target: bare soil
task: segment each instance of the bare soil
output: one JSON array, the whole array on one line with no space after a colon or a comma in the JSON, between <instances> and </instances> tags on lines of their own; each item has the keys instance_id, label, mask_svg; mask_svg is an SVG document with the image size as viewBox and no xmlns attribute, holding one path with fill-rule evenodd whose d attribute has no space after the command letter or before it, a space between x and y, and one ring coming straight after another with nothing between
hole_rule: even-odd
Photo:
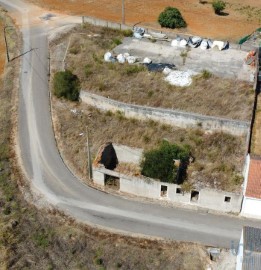
<instances>
[{"instance_id":1,"label":"bare soil","mask_svg":"<svg viewBox=\"0 0 261 270\"><path fill-rule=\"evenodd\" d=\"M142 65L134 65L114 63L104 63L103 56L106 51L111 49L121 42L123 34L119 31L86 25L86 28L79 27L69 36L59 43L56 42L54 50L60 51L63 45L63 55L66 47L62 44L69 44L66 59L66 68L71 70L80 78L82 89L113 99L124 102L148 106L174 109L197 113L205 115L217 116L241 120L250 120L254 95L254 91L249 83L233 79L220 78L213 75L209 77L205 77L201 75L194 77L193 82L189 87L180 87L172 86L164 80L164 75L160 72L148 72L146 68ZM93 33L100 36L93 37Z\"/></svg>"},{"instance_id":2,"label":"bare soil","mask_svg":"<svg viewBox=\"0 0 261 270\"><path fill-rule=\"evenodd\" d=\"M185 1L181 0L165 0L161 1L155 0L148 1L134 0L125 0L126 16L126 22L129 24L134 24L139 22L150 27L160 28L157 22L158 15L168 6L173 6L179 9L189 26L182 31L187 33L194 34L206 37L233 40L237 40L241 37L251 33L260 26L261 16L261 6L259 1L253 0L246 0L242 1L234 0L226 0L227 6L223 16L219 16L214 13L210 1L205 1L205 4L200 4L200 1L190 0ZM28 0L28 1L52 10L71 14L80 15L92 16L117 22L121 22L121 0L114 0L110 1L106 0L95 1L75 0Z\"/></svg>"}]
</instances>

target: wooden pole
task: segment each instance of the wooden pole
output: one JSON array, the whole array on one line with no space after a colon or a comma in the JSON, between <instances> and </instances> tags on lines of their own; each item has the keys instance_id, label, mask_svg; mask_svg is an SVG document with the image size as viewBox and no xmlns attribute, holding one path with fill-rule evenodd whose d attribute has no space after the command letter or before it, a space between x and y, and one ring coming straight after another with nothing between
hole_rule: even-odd
<instances>
[{"instance_id":1,"label":"wooden pole","mask_svg":"<svg viewBox=\"0 0 261 270\"><path fill-rule=\"evenodd\" d=\"M122 23L124 26L125 22L125 4L124 0L122 0Z\"/></svg>"},{"instance_id":2,"label":"wooden pole","mask_svg":"<svg viewBox=\"0 0 261 270\"><path fill-rule=\"evenodd\" d=\"M89 142L89 134L88 127L86 127L86 131L87 143L87 158L88 166L89 178L91 181L92 177L92 169L91 158L91 154Z\"/></svg>"}]
</instances>

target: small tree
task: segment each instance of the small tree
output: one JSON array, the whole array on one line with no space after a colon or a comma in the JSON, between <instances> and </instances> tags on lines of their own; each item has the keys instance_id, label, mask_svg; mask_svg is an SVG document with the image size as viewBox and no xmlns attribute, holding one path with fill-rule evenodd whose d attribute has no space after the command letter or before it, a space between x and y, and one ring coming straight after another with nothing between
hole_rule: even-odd
<instances>
[{"instance_id":1,"label":"small tree","mask_svg":"<svg viewBox=\"0 0 261 270\"><path fill-rule=\"evenodd\" d=\"M221 13L226 7L226 3L224 1L220 0L214 0L212 4L212 6L216 14L221 14Z\"/></svg>"},{"instance_id":2,"label":"small tree","mask_svg":"<svg viewBox=\"0 0 261 270\"><path fill-rule=\"evenodd\" d=\"M148 151L144 153L144 157L141 163L141 167L142 169L141 173L145 176L153 178L158 179L165 182L174 182L177 178L178 172L183 173L184 166L178 167L174 165L174 160L180 160L182 164L187 163L189 158L189 150L175 144L170 144L169 142L163 141L159 148ZM181 177L181 175L178 176Z\"/></svg>"},{"instance_id":3,"label":"small tree","mask_svg":"<svg viewBox=\"0 0 261 270\"><path fill-rule=\"evenodd\" d=\"M187 25L180 12L177 8L169 7L167 7L159 16L158 20L159 24L163 27L175 29L173 28L179 28L186 27Z\"/></svg>"},{"instance_id":4,"label":"small tree","mask_svg":"<svg viewBox=\"0 0 261 270\"><path fill-rule=\"evenodd\" d=\"M77 101L79 100L80 86L80 82L77 76L72 73L71 71L67 70L66 71L62 71L55 73L53 81L53 92L58 98L63 97L69 100L73 101Z\"/></svg>"}]
</instances>

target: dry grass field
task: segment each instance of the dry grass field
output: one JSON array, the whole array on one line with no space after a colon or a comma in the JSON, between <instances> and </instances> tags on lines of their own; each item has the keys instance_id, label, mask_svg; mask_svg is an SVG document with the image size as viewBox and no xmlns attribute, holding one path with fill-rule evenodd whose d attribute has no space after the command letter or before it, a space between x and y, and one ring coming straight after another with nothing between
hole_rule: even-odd
<instances>
[{"instance_id":1,"label":"dry grass field","mask_svg":"<svg viewBox=\"0 0 261 270\"><path fill-rule=\"evenodd\" d=\"M205 4L201 4L199 0L164 0L160 1L156 0L147 1L135 0L125 0L126 12L126 22L130 24L141 22L145 25L152 27L159 27L157 20L159 14L166 6L173 6L178 8L181 12L188 24L187 29L183 30L188 33L207 37L233 40L237 40L241 37L253 32L256 28L260 26L261 18L261 6L260 1L254 0L246 0L242 1L236 0L226 0L227 6L225 10L227 16L219 16L214 13L211 5L211 1L204 1ZM121 19L121 0L101 0L97 1L75 0L26 0L52 10L70 14L91 16L119 22Z\"/></svg>"},{"instance_id":2,"label":"dry grass field","mask_svg":"<svg viewBox=\"0 0 261 270\"><path fill-rule=\"evenodd\" d=\"M195 162L189 167L188 174L188 181L196 187L208 187L231 191L239 191L242 180L240 174L244 159L245 147L245 137L236 137L222 133L217 133L207 134L199 130L186 129L182 129L151 121L141 121L134 119L126 119L122 113L103 112L83 104L71 103L53 98L53 109L56 134L60 151L71 169L86 180L88 175L86 169L87 165L86 142L86 127L88 127L90 134L92 157L94 158L100 146L107 142L111 142L146 149L150 149L156 146L164 139L174 143L190 145L192 154L195 158ZM76 113L71 111L76 109Z\"/></svg>"},{"instance_id":3,"label":"dry grass field","mask_svg":"<svg viewBox=\"0 0 261 270\"><path fill-rule=\"evenodd\" d=\"M107 97L124 102L149 106L175 109L207 115L243 120L250 120L254 95L254 91L249 83L232 79L219 78L214 76L207 77L200 75L195 77L192 84L188 87L178 87L169 85L164 79L163 73L148 72L146 68L142 65L134 65L114 63L105 63L103 59L104 52L110 50L120 43L124 35L119 31L87 25L84 29L80 27L76 30L74 34L62 41L70 40L66 62L67 68L73 71L80 78L82 89ZM92 37L87 37L94 33L100 36ZM58 44L54 45L58 48Z\"/></svg>"}]
</instances>

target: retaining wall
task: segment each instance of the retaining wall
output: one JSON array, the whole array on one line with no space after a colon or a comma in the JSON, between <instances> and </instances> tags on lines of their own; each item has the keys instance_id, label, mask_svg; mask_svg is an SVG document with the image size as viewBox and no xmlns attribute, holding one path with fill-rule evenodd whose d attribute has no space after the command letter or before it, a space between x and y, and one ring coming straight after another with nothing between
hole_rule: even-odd
<instances>
[{"instance_id":1,"label":"retaining wall","mask_svg":"<svg viewBox=\"0 0 261 270\"><path fill-rule=\"evenodd\" d=\"M222 212L228 212L239 213L241 209L242 198L243 198L242 194L222 191L217 191L213 189L206 189L196 190L199 192L198 199L194 201L191 198L191 193L180 193L180 187L179 185L160 182L152 179L143 179L129 176L100 167L98 168L93 168L93 181L97 184L103 186L105 185L105 175L109 175L120 178L120 191L131 194L148 198L155 199L161 199L169 201L176 203L180 203L188 205L192 205L217 211ZM166 185L167 189L165 196L162 196L161 187Z\"/></svg>"},{"instance_id":2,"label":"retaining wall","mask_svg":"<svg viewBox=\"0 0 261 270\"><path fill-rule=\"evenodd\" d=\"M233 120L222 118L207 116L196 114L175 110L149 107L137 105L129 104L117 101L94 94L85 91L81 91L80 97L83 102L87 104L95 107L101 110L114 112L119 111L123 112L126 117L133 118L137 118L142 120L146 120L150 119L183 128L201 128L205 130L224 132L239 136L248 134L250 126L250 122Z\"/></svg>"}]
</instances>

